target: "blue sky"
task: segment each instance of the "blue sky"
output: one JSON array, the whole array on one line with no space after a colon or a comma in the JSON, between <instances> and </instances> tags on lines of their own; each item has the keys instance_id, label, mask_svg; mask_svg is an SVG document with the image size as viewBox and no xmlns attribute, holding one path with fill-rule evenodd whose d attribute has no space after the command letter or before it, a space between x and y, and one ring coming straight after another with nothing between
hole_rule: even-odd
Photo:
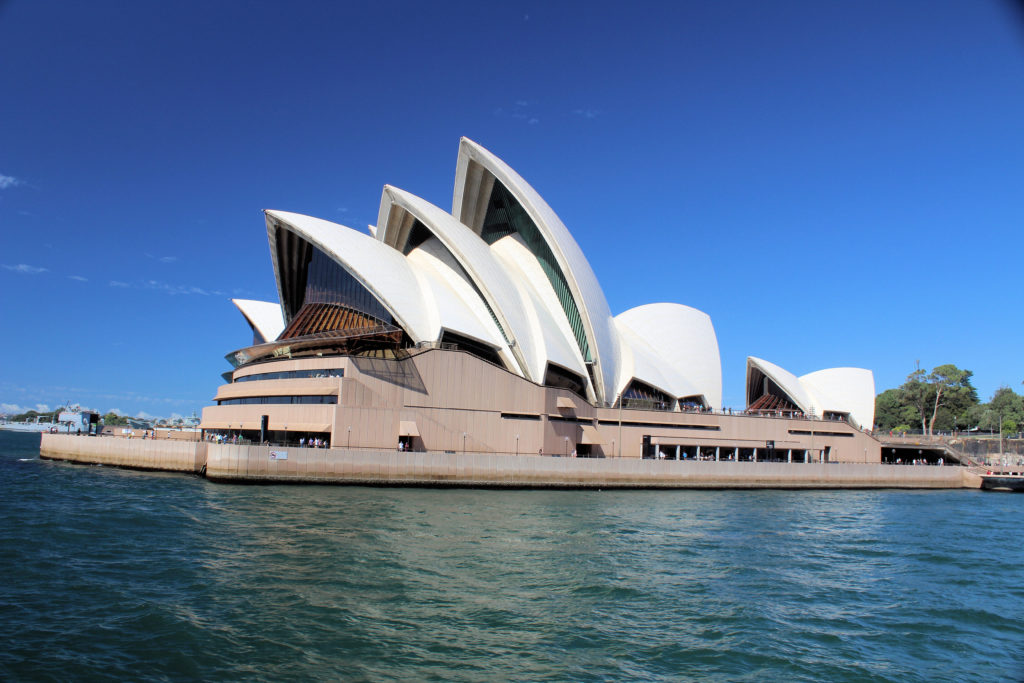
<instances>
[{"instance_id":1,"label":"blue sky","mask_svg":"<svg viewBox=\"0 0 1024 683\"><path fill-rule=\"evenodd\" d=\"M1024 297L1019 286L1024 215L1024 16L1009 2L875 2L483 3L61 2L9 0L0 8L0 406L25 408L71 401L101 409L153 415L190 414L208 404L228 365L222 356L252 340L230 297L276 299L261 210L267 207L310 214L361 229L375 221L382 187L388 182L450 209L459 136L467 135L503 158L542 194L577 238L604 288L613 313L656 300L681 302L711 314L721 351L725 403L742 407L745 358L753 354L800 374L838 365L871 368L879 391L900 384L918 360L924 368L950 362L971 370L983 401L1002 384L1021 389Z\"/></svg>"}]
</instances>

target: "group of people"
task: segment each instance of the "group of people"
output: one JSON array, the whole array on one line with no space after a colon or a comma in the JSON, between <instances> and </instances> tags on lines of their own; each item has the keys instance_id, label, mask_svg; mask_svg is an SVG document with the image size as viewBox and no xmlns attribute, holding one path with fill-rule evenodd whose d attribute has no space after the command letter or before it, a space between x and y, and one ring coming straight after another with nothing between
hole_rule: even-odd
<instances>
[{"instance_id":1,"label":"group of people","mask_svg":"<svg viewBox=\"0 0 1024 683\"><path fill-rule=\"evenodd\" d=\"M316 437L312 437L308 439L305 437L301 437L299 441L299 447L324 448L328 447L328 443L326 439Z\"/></svg>"},{"instance_id":2,"label":"group of people","mask_svg":"<svg viewBox=\"0 0 1024 683\"><path fill-rule=\"evenodd\" d=\"M905 462L900 458L894 459L893 464L901 465L904 464L917 466L920 465L931 465L944 466L944 458L940 457L934 462L924 458L913 459Z\"/></svg>"}]
</instances>

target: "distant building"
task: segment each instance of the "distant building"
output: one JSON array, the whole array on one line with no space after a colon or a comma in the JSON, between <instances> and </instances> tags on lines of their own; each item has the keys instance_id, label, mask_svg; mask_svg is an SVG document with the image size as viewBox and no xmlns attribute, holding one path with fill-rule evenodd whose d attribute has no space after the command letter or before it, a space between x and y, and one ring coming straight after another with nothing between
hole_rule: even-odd
<instances>
[{"instance_id":1,"label":"distant building","mask_svg":"<svg viewBox=\"0 0 1024 683\"><path fill-rule=\"evenodd\" d=\"M710 316L679 303L651 303L613 316L592 269L566 227L536 191L500 159L465 137L460 143L451 213L397 188L385 186L376 225L366 234L315 217L266 210L266 227L280 302L234 300L253 330L253 343L226 356L234 367L201 418L207 435L284 443L322 441L332 446L607 457L659 457L879 461L879 443L859 429L873 424L874 388L870 370L827 370L797 378L767 361L748 359L747 411L723 411L719 349Z\"/></svg>"}]
</instances>

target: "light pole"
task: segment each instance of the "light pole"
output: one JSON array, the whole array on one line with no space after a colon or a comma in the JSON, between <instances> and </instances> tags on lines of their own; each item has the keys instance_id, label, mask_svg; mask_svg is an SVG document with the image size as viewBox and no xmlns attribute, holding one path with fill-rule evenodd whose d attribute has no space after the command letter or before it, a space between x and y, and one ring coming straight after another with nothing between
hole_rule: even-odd
<instances>
[{"instance_id":1,"label":"light pole","mask_svg":"<svg viewBox=\"0 0 1024 683\"><path fill-rule=\"evenodd\" d=\"M466 450L466 442L467 434L465 431L462 436L463 436L463 454L465 454Z\"/></svg>"},{"instance_id":2,"label":"light pole","mask_svg":"<svg viewBox=\"0 0 1024 683\"><path fill-rule=\"evenodd\" d=\"M351 436L352 428L353 427L349 426L347 428L347 444L346 449L350 449Z\"/></svg>"},{"instance_id":3,"label":"light pole","mask_svg":"<svg viewBox=\"0 0 1024 683\"><path fill-rule=\"evenodd\" d=\"M519 443L520 435L516 433L516 456L520 455L519 454Z\"/></svg>"},{"instance_id":4,"label":"light pole","mask_svg":"<svg viewBox=\"0 0 1024 683\"><path fill-rule=\"evenodd\" d=\"M565 438L564 436L565 448L565 457L569 456L568 455L568 444L569 440L567 436Z\"/></svg>"}]
</instances>

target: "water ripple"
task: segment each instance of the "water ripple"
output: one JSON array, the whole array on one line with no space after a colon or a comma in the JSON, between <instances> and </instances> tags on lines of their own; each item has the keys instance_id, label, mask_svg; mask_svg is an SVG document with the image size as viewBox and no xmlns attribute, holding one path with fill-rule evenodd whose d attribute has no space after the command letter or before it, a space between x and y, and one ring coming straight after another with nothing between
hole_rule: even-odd
<instances>
[{"instance_id":1,"label":"water ripple","mask_svg":"<svg viewBox=\"0 0 1024 683\"><path fill-rule=\"evenodd\" d=\"M853 681L1021 680L1024 654L1024 550L1014 541L1024 497L966 491L766 491L612 492L423 490L343 487L250 487L214 485L199 478L67 465L37 459L38 437L0 434L0 561L6 570L0 589L0 677L6 680L227 680L336 679L378 681L605 680Z\"/></svg>"}]
</instances>

